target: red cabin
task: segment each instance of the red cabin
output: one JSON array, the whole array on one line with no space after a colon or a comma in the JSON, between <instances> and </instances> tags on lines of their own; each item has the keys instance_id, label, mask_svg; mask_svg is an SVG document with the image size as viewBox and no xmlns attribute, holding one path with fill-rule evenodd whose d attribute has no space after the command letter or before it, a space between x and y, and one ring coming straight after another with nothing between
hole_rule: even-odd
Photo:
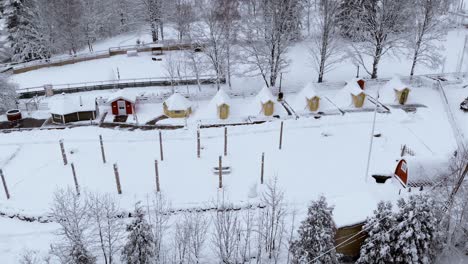
<instances>
[{"instance_id":1,"label":"red cabin","mask_svg":"<svg viewBox=\"0 0 468 264\"><path fill-rule=\"evenodd\" d=\"M111 106L112 112L112 114L118 116L122 116L134 114L135 110L135 107L136 97L134 96L123 95L123 90L121 90L110 97L108 98L108 102Z\"/></svg>"},{"instance_id":2,"label":"red cabin","mask_svg":"<svg viewBox=\"0 0 468 264\"><path fill-rule=\"evenodd\" d=\"M403 159L401 159L398 164L395 170L395 173L394 173L396 177L404 187L406 187L408 179L408 173L407 162Z\"/></svg>"}]
</instances>

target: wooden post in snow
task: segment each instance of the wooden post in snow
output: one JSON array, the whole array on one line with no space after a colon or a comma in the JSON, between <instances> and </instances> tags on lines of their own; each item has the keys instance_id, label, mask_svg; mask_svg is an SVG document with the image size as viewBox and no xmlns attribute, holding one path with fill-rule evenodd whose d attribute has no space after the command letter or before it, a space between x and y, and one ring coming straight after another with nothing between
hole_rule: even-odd
<instances>
[{"instance_id":1,"label":"wooden post in snow","mask_svg":"<svg viewBox=\"0 0 468 264\"><path fill-rule=\"evenodd\" d=\"M219 168L218 166L219 170L218 172L219 180L219 188L221 189L223 187L222 178L222 156L219 156Z\"/></svg>"},{"instance_id":2,"label":"wooden post in snow","mask_svg":"<svg viewBox=\"0 0 468 264\"><path fill-rule=\"evenodd\" d=\"M158 162L159 161L155 160L155 169L156 185L156 191L159 192L160 192L160 184L159 177Z\"/></svg>"},{"instance_id":3,"label":"wooden post in snow","mask_svg":"<svg viewBox=\"0 0 468 264\"><path fill-rule=\"evenodd\" d=\"M197 156L199 159L201 155L200 151L201 145L200 147L201 143L200 136L200 131L198 128L197 133Z\"/></svg>"},{"instance_id":4,"label":"wooden post in snow","mask_svg":"<svg viewBox=\"0 0 468 264\"><path fill-rule=\"evenodd\" d=\"M74 182L76 191L78 196L80 195L80 191L78 182L76 174L75 167L73 163L71 163L71 166L73 177Z\"/></svg>"},{"instance_id":5,"label":"wooden post in snow","mask_svg":"<svg viewBox=\"0 0 468 264\"><path fill-rule=\"evenodd\" d=\"M103 163L106 163L106 159L105 154L103 142L102 135L99 135L100 144L102 156Z\"/></svg>"},{"instance_id":6,"label":"wooden post in snow","mask_svg":"<svg viewBox=\"0 0 468 264\"><path fill-rule=\"evenodd\" d=\"M116 183L118 194L122 194L121 186L120 181L119 173L118 171L118 167L116 163L112 166L114 167L114 171Z\"/></svg>"},{"instance_id":7,"label":"wooden post in snow","mask_svg":"<svg viewBox=\"0 0 468 264\"><path fill-rule=\"evenodd\" d=\"M160 153L160 158L162 162L164 160L163 151L162 136L162 134L160 130L159 131L159 137Z\"/></svg>"},{"instance_id":8,"label":"wooden post in snow","mask_svg":"<svg viewBox=\"0 0 468 264\"><path fill-rule=\"evenodd\" d=\"M224 156L227 156L227 143L228 145L227 138L227 127L225 127L224 130Z\"/></svg>"},{"instance_id":9,"label":"wooden post in snow","mask_svg":"<svg viewBox=\"0 0 468 264\"><path fill-rule=\"evenodd\" d=\"M261 161L261 178L260 176L261 184L265 183L264 182L264 158L265 154L263 151Z\"/></svg>"},{"instance_id":10,"label":"wooden post in snow","mask_svg":"<svg viewBox=\"0 0 468 264\"><path fill-rule=\"evenodd\" d=\"M0 168L0 177L1 177L4 189L7 199L10 199L10 196L6 182L3 172L2 168L1 170Z\"/></svg>"},{"instance_id":11,"label":"wooden post in snow","mask_svg":"<svg viewBox=\"0 0 468 264\"><path fill-rule=\"evenodd\" d=\"M280 132L279 146L279 150L283 149L282 148L283 134L283 121L281 121Z\"/></svg>"},{"instance_id":12,"label":"wooden post in snow","mask_svg":"<svg viewBox=\"0 0 468 264\"><path fill-rule=\"evenodd\" d=\"M67 165L68 162L67 161L66 153L64 147L63 139L60 139L59 142L62 156L64 165Z\"/></svg>"}]
</instances>

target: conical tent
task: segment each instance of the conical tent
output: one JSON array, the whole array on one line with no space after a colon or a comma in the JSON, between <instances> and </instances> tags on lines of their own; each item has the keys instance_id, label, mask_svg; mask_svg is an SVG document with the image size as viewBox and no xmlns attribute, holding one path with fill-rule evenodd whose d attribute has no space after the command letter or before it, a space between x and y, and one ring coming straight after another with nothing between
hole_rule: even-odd
<instances>
[{"instance_id":1,"label":"conical tent","mask_svg":"<svg viewBox=\"0 0 468 264\"><path fill-rule=\"evenodd\" d=\"M301 99L303 100L305 99L308 111L314 112L318 111L318 110L320 106L320 98L315 89L314 85L312 83L308 83L300 93L299 96L304 98Z\"/></svg>"},{"instance_id":2,"label":"conical tent","mask_svg":"<svg viewBox=\"0 0 468 264\"><path fill-rule=\"evenodd\" d=\"M347 82L344 88L339 92L335 98L335 101L338 105L346 107L347 106L352 105L357 108L361 108L364 104L366 97L364 90L363 90L358 82L358 79L352 79L351 81Z\"/></svg>"},{"instance_id":3,"label":"conical tent","mask_svg":"<svg viewBox=\"0 0 468 264\"><path fill-rule=\"evenodd\" d=\"M401 81L401 79L395 76L388 82L382 87L381 93L381 97L383 102L392 103L397 102L402 105L406 104L407 101L409 96L409 93L411 89L405 84Z\"/></svg>"},{"instance_id":4,"label":"conical tent","mask_svg":"<svg viewBox=\"0 0 468 264\"><path fill-rule=\"evenodd\" d=\"M272 116L274 112L274 106L275 98L268 87L264 86L262 89L257 95L256 97L256 101L260 102L261 108L261 112L266 116Z\"/></svg>"},{"instance_id":5,"label":"conical tent","mask_svg":"<svg viewBox=\"0 0 468 264\"><path fill-rule=\"evenodd\" d=\"M218 118L223 119L223 120L228 118L229 117L230 109L230 98L228 94L222 89L220 89L217 93L212 99L210 103L210 107L211 105L216 107L217 115Z\"/></svg>"}]
</instances>

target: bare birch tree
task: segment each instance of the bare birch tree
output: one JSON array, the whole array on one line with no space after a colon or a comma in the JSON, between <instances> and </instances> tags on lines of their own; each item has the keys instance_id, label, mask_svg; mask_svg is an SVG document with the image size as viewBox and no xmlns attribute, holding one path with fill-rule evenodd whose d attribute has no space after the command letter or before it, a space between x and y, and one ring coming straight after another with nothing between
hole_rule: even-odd
<instances>
[{"instance_id":1,"label":"bare birch tree","mask_svg":"<svg viewBox=\"0 0 468 264\"><path fill-rule=\"evenodd\" d=\"M252 66L250 71L258 72L268 87L274 87L281 72L288 66L289 62L286 57L287 51L291 44L294 34L292 21L292 17L296 16L293 10L297 10L295 5L298 4L298 0L267 0L263 1L250 1L246 3L247 7L245 11L242 32L243 37L242 41L243 51L248 63Z\"/></svg>"},{"instance_id":2,"label":"bare birch tree","mask_svg":"<svg viewBox=\"0 0 468 264\"><path fill-rule=\"evenodd\" d=\"M107 195L89 193L88 196L90 208L89 209L90 217L93 223L93 231L94 242L101 251L105 264L113 264L115 257L121 249L124 236L125 225L124 224L119 216L120 213L119 208L114 198L107 194Z\"/></svg>"},{"instance_id":3,"label":"bare birch tree","mask_svg":"<svg viewBox=\"0 0 468 264\"><path fill-rule=\"evenodd\" d=\"M285 223L286 209L284 203L284 194L278 185L277 179L275 178L266 185L266 190L262 193L261 202L265 207L260 214L259 220L261 222L259 231L262 237L262 244L268 259L272 260L276 263L278 262L281 249L285 235Z\"/></svg>"},{"instance_id":4,"label":"bare birch tree","mask_svg":"<svg viewBox=\"0 0 468 264\"><path fill-rule=\"evenodd\" d=\"M332 69L332 67L342 60L339 56L339 38L337 18L338 18L340 0L317 0L318 4L315 11L316 15L313 20L315 32L311 33L312 41L310 49L314 64L318 74L318 82L321 83L325 73Z\"/></svg>"},{"instance_id":5,"label":"bare birch tree","mask_svg":"<svg viewBox=\"0 0 468 264\"><path fill-rule=\"evenodd\" d=\"M237 263L237 254L239 226L240 223L239 214L236 210L233 210L233 205L223 201L220 205L218 203L216 211L213 215L213 231L211 240L213 249L219 261L226 264L230 264Z\"/></svg>"},{"instance_id":6,"label":"bare birch tree","mask_svg":"<svg viewBox=\"0 0 468 264\"><path fill-rule=\"evenodd\" d=\"M170 218L170 211L171 205L165 196L161 193L155 193L153 197L151 202L151 206L149 215L149 221L152 226L152 230L154 238L154 242L155 256L156 263L164 263L165 256L163 246L163 241L168 228L168 222Z\"/></svg>"},{"instance_id":7,"label":"bare birch tree","mask_svg":"<svg viewBox=\"0 0 468 264\"><path fill-rule=\"evenodd\" d=\"M405 0L365 0L353 6L352 11L358 13L352 17L358 18L354 21L345 21L351 25L350 30L355 33L354 40L350 45L352 50L351 54L356 62L363 67L373 80L378 77L378 67L383 55L387 54L388 52L400 47L407 35L408 27L408 16L410 18L412 2ZM366 66L366 59L372 58L372 65L370 69ZM360 30L355 30L357 28Z\"/></svg>"},{"instance_id":8,"label":"bare birch tree","mask_svg":"<svg viewBox=\"0 0 468 264\"><path fill-rule=\"evenodd\" d=\"M408 40L410 49L410 54L412 61L410 76L414 76L415 69L417 64L422 64L432 68L438 67L442 61L442 57L440 52L444 47L437 46L436 43L444 38L447 32L442 16L445 9L446 0L416 0L414 4L414 13L413 18L415 23L412 26L412 33Z\"/></svg>"},{"instance_id":9,"label":"bare birch tree","mask_svg":"<svg viewBox=\"0 0 468 264\"><path fill-rule=\"evenodd\" d=\"M142 12L144 12L147 24L148 22L149 24L153 43L159 40L160 38L160 29L162 29L163 17L163 0L140 0L143 6L142 5L143 9ZM161 34L163 34L162 32L161 30Z\"/></svg>"},{"instance_id":10,"label":"bare birch tree","mask_svg":"<svg viewBox=\"0 0 468 264\"><path fill-rule=\"evenodd\" d=\"M226 25L218 15L217 4L218 0L204 0L202 5L200 3L201 10L199 10L201 21L195 25L192 31L192 39L196 39L203 43L203 51L209 59L212 69L216 76L216 84L219 91L221 82L224 77L224 73L226 62L226 49L227 43L225 37Z\"/></svg>"},{"instance_id":11,"label":"bare birch tree","mask_svg":"<svg viewBox=\"0 0 468 264\"><path fill-rule=\"evenodd\" d=\"M85 264L95 263L96 261L95 257L91 254L89 247L90 243L90 235L91 227L89 224L89 205L85 199L77 195L74 190L70 189L63 189L57 190L54 194L51 211L51 215L55 222L59 223L59 228L56 234L58 237L58 241L51 246L51 253L59 258L62 263Z\"/></svg>"}]
</instances>

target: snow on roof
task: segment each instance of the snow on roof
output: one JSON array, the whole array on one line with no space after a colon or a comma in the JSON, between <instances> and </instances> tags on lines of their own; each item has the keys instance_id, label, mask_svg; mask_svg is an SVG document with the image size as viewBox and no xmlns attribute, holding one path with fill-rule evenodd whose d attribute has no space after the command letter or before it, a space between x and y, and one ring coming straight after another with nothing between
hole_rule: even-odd
<instances>
[{"instance_id":1,"label":"snow on roof","mask_svg":"<svg viewBox=\"0 0 468 264\"><path fill-rule=\"evenodd\" d=\"M256 98L256 100L260 101L263 104L267 103L269 101L275 102L275 98L273 95L271 91L268 87L264 86L257 95Z\"/></svg>"},{"instance_id":2,"label":"snow on roof","mask_svg":"<svg viewBox=\"0 0 468 264\"><path fill-rule=\"evenodd\" d=\"M357 81L360 79L353 79L349 81L348 81L343 89L343 90L348 92L352 94L352 95L356 95L356 96L364 92L359 85Z\"/></svg>"},{"instance_id":3,"label":"snow on roof","mask_svg":"<svg viewBox=\"0 0 468 264\"><path fill-rule=\"evenodd\" d=\"M218 106L225 104L229 104L230 98L228 94L222 89L219 89L215 96L212 99L210 103L212 103Z\"/></svg>"},{"instance_id":4,"label":"snow on roof","mask_svg":"<svg viewBox=\"0 0 468 264\"><path fill-rule=\"evenodd\" d=\"M167 99L166 99L165 103L168 109L168 110L172 111L181 110L185 110L191 107L191 105L190 101L180 94L178 93L174 93Z\"/></svg>"},{"instance_id":5,"label":"snow on roof","mask_svg":"<svg viewBox=\"0 0 468 264\"><path fill-rule=\"evenodd\" d=\"M122 99L129 102L134 103L136 102L136 95L133 94L125 90L122 89L118 91L109 96L107 102L110 103L114 102L118 100Z\"/></svg>"},{"instance_id":6,"label":"snow on roof","mask_svg":"<svg viewBox=\"0 0 468 264\"><path fill-rule=\"evenodd\" d=\"M395 76L383 86L383 89L395 89L393 90L401 91L405 89L405 88L409 88L408 85L404 84L399 77Z\"/></svg>"},{"instance_id":7,"label":"snow on roof","mask_svg":"<svg viewBox=\"0 0 468 264\"><path fill-rule=\"evenodd\" d=\"M308 99L312 99L313 97L318 96L318 95L315 89L315 85L312 83L308 83L302 90L299 94L299 95L304 97Z\"/></svg>"},{"instance_id":8,"label":"snow on roof","mask_svg":"<svg viewBox=\"0 0 468 264\"><path fill-rule=\"evenodd\" d=\"M96 110L95 101L93 100L85 99L81 97L68 95L61 95L55 100L50 100L49 105L50 113L55 114L61 115L65 115L78 112L94 111Z\"/></svg>"},{"instance_id":9,"label":"snow on roof","mask_svg":"<svg viewBox=\"0 0 468 264\"><path fill-rule=\"evenodd\" d=\"M442 156L411 156L403 158L406 161L408 170L408 184L418 184L431 182L432 183L437 181L446 176L449 166L447 158Z\"/></svg>"},{"instance_id":10,"label":"snow on roof","mask_svg":"<svg viewBox=\"0 0 468 264\"><path fill-rule=\"evenodd\" d=\"M346 83L346 84L335 96L332 101L337 105L341 107L345 107L352 106L352 100L351 95L358 95L362 93L365 93L360 87L358 83L357 84L358 79L353 79Z\"/></svg>"},{"instance_id":11,"label":"snow on roof","mask_svg":"<svg viewBox=\"0 0 468 264\"><path fill-rule=\"evenodd\" d=\"M396 95L395 94L395 90L400 91L401 91L406 88L408 88L408 85L404 84L401 80L401 79L395 76L389 81L382 86L382 87L379 91L379 101L383 102L384 103L393 103L397 101Z\"/></svg>"}]
</instances>

